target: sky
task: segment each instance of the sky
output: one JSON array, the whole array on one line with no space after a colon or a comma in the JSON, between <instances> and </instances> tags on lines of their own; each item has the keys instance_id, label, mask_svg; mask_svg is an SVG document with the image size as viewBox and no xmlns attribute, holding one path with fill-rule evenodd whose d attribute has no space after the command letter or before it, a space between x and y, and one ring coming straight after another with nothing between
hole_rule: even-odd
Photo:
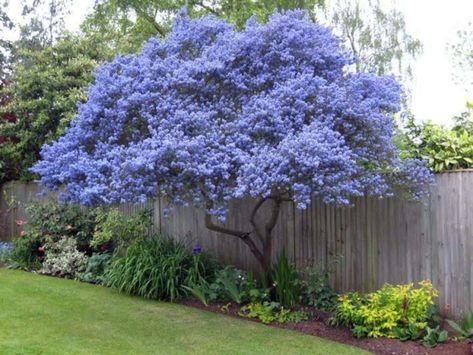
<instances>
[{"instance_id":1,"label":"sky","mask_svg":"<svg viewBox=\"0 0 473 355\"><path fill-rule=\"evenodd\" d=\"M465 105L467 99L473 100L473 87L469 93L456 84L452 77L451 62L447 50L447 45L455 39L457 31L473 21L473 0L381 0L382 4L387 7L393 5L404 14L408 32L423 42L423 52L413 65L413 80L411 88L412 98L412 111L418 120L430 120L434 122L448 124L453 116L464 111ZM94 0L74 0L70 12L66 20L66 25L69 30L77 30L87 12L91 11ZM11 9L19 15L21 11L19 0L11 2ZM362 4L366 4L368 0L359 0ZM327 0L328 6L335 0Z\"/></svg>"}]
</instances>

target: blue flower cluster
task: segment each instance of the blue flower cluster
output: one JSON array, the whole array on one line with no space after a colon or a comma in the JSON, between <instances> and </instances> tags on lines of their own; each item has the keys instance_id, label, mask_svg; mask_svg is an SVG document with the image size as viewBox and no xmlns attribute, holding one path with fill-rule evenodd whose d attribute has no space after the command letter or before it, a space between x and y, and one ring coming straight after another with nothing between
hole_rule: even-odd
<instances>
[{"instance_id":1,"label":"blue flower cluster","mask_svg":"<svg viewBox=\"0 0 473 355\"><path fill-rule=\"evenodd\" d=\"M139 54L120 57L96 71L94 84L90 87L87 102L79 107L79 114L63 137L42 149L42 160L31 169L41 176L41 182L53 190L65 185L62 198L90 205L140 201L161 193L178 203L188 203L207 208L209 213L224 218L228 201L234 198L279 195L291 196L301 209L315 196L329 203L348 204L351 196L360 196L366 193L381 196L391 194L395 185L407 186L412 194L419 196L432 177L421 162L401 162L391 141L394 133L393 114L399 111L401 88L393 77L350 72L347 67L355 61L353 55L341 49L340 41L330 30L311 21L304 11L274 13L264 26L251 19L243 31L239 32L230 25L211 16L193 21L181 14L177 19L169 36L162 42L157 38L150 40Z\"/></svg>"}]
</instances>

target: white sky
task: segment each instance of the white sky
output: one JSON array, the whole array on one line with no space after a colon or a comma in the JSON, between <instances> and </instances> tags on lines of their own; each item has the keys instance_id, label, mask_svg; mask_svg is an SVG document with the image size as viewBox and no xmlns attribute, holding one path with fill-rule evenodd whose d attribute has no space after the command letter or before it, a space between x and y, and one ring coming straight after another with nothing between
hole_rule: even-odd
<instances>
[{"instance_id":1,"label":"white sky","mask_svg":"<svg viewBox=\"0 0 473 355\"><path fill-rule=\"evenodd\" d=\"M446 50L447 44L454 39L458 30L465 27L468 22L473 22L473 0L394 0L396 7L404 13L408 32L423 43L423 53L417 60L413 67L412 100L412 110L418 120L430 120L440 123L448 123L453 116L463 111L467 99L473 100L473 87L469 93L454 83L452 76L450 59ZM70 13L66 20L66 25L69 30L76 30L87 12L91 10L94 0L74 0ZM21 6L19 0L11 0L10 8L20 15ZM391 0L382 0L382 3L391 4ZM333 0L327 0L329 6ZM368 0L359 0L363 3Z\"/></svg>"}]
</instances>

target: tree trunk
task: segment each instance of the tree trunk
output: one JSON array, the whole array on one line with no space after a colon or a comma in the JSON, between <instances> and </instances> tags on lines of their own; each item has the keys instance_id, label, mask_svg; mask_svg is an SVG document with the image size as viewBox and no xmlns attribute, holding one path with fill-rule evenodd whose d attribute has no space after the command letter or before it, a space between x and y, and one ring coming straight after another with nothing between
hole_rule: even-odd
<instances>
[{"instance_id":1,"label":"tree trunk","mask_svg":"<svg viewBox=\"0 0 473 355\"><path fill-rule=\"evenodd\" d=\"M250 223L253 227L253 231L244 231L236 230L222 226L213 223L212 218L213 217L206 213L205 220L205 224L208 229L216 232L234 236L238 238L244 242L258 261L263 272L270 278L272 265L271 261L272 257L273 237L272 233L278 221L281 205L284 199L272 196L267 198L262 198L258 200L251 213L250 219ZM269 199L272 203L271 215L268 221L262 226L256 222L256 216L259 210ZM255 238L252 238L252 234Z\"/></svg>"}]
</instances>

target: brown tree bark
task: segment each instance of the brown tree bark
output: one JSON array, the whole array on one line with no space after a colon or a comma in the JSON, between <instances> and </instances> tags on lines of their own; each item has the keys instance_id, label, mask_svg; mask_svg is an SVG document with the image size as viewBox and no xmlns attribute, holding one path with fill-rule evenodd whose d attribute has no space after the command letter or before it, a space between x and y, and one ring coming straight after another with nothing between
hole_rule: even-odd
<instances>
[{"instance_id":1,"label":"brown tree bark","mask_svg":"<svg viewBox=\"0 0 473 355\"><path fill-rule=\"evenodd\" d=\"M250 215L250 223L253 229L254 230L248 231L237 230L213 223L212 215L206 214L205 219L205 224L208 229L216 232L233 236L238 238L244 242L258 261L263 271L269 276L271 271L271 260L273 244L273 231L277 223L279 216L282 202L289 200L278 196L272 196L264 198L260 198L255 205ZM256 219L258 212L268 201L272 203L270 218L266 222L264 225L259 225ZM207 207L211 207L210 202Z\"/></svg>"}]
</instances>

